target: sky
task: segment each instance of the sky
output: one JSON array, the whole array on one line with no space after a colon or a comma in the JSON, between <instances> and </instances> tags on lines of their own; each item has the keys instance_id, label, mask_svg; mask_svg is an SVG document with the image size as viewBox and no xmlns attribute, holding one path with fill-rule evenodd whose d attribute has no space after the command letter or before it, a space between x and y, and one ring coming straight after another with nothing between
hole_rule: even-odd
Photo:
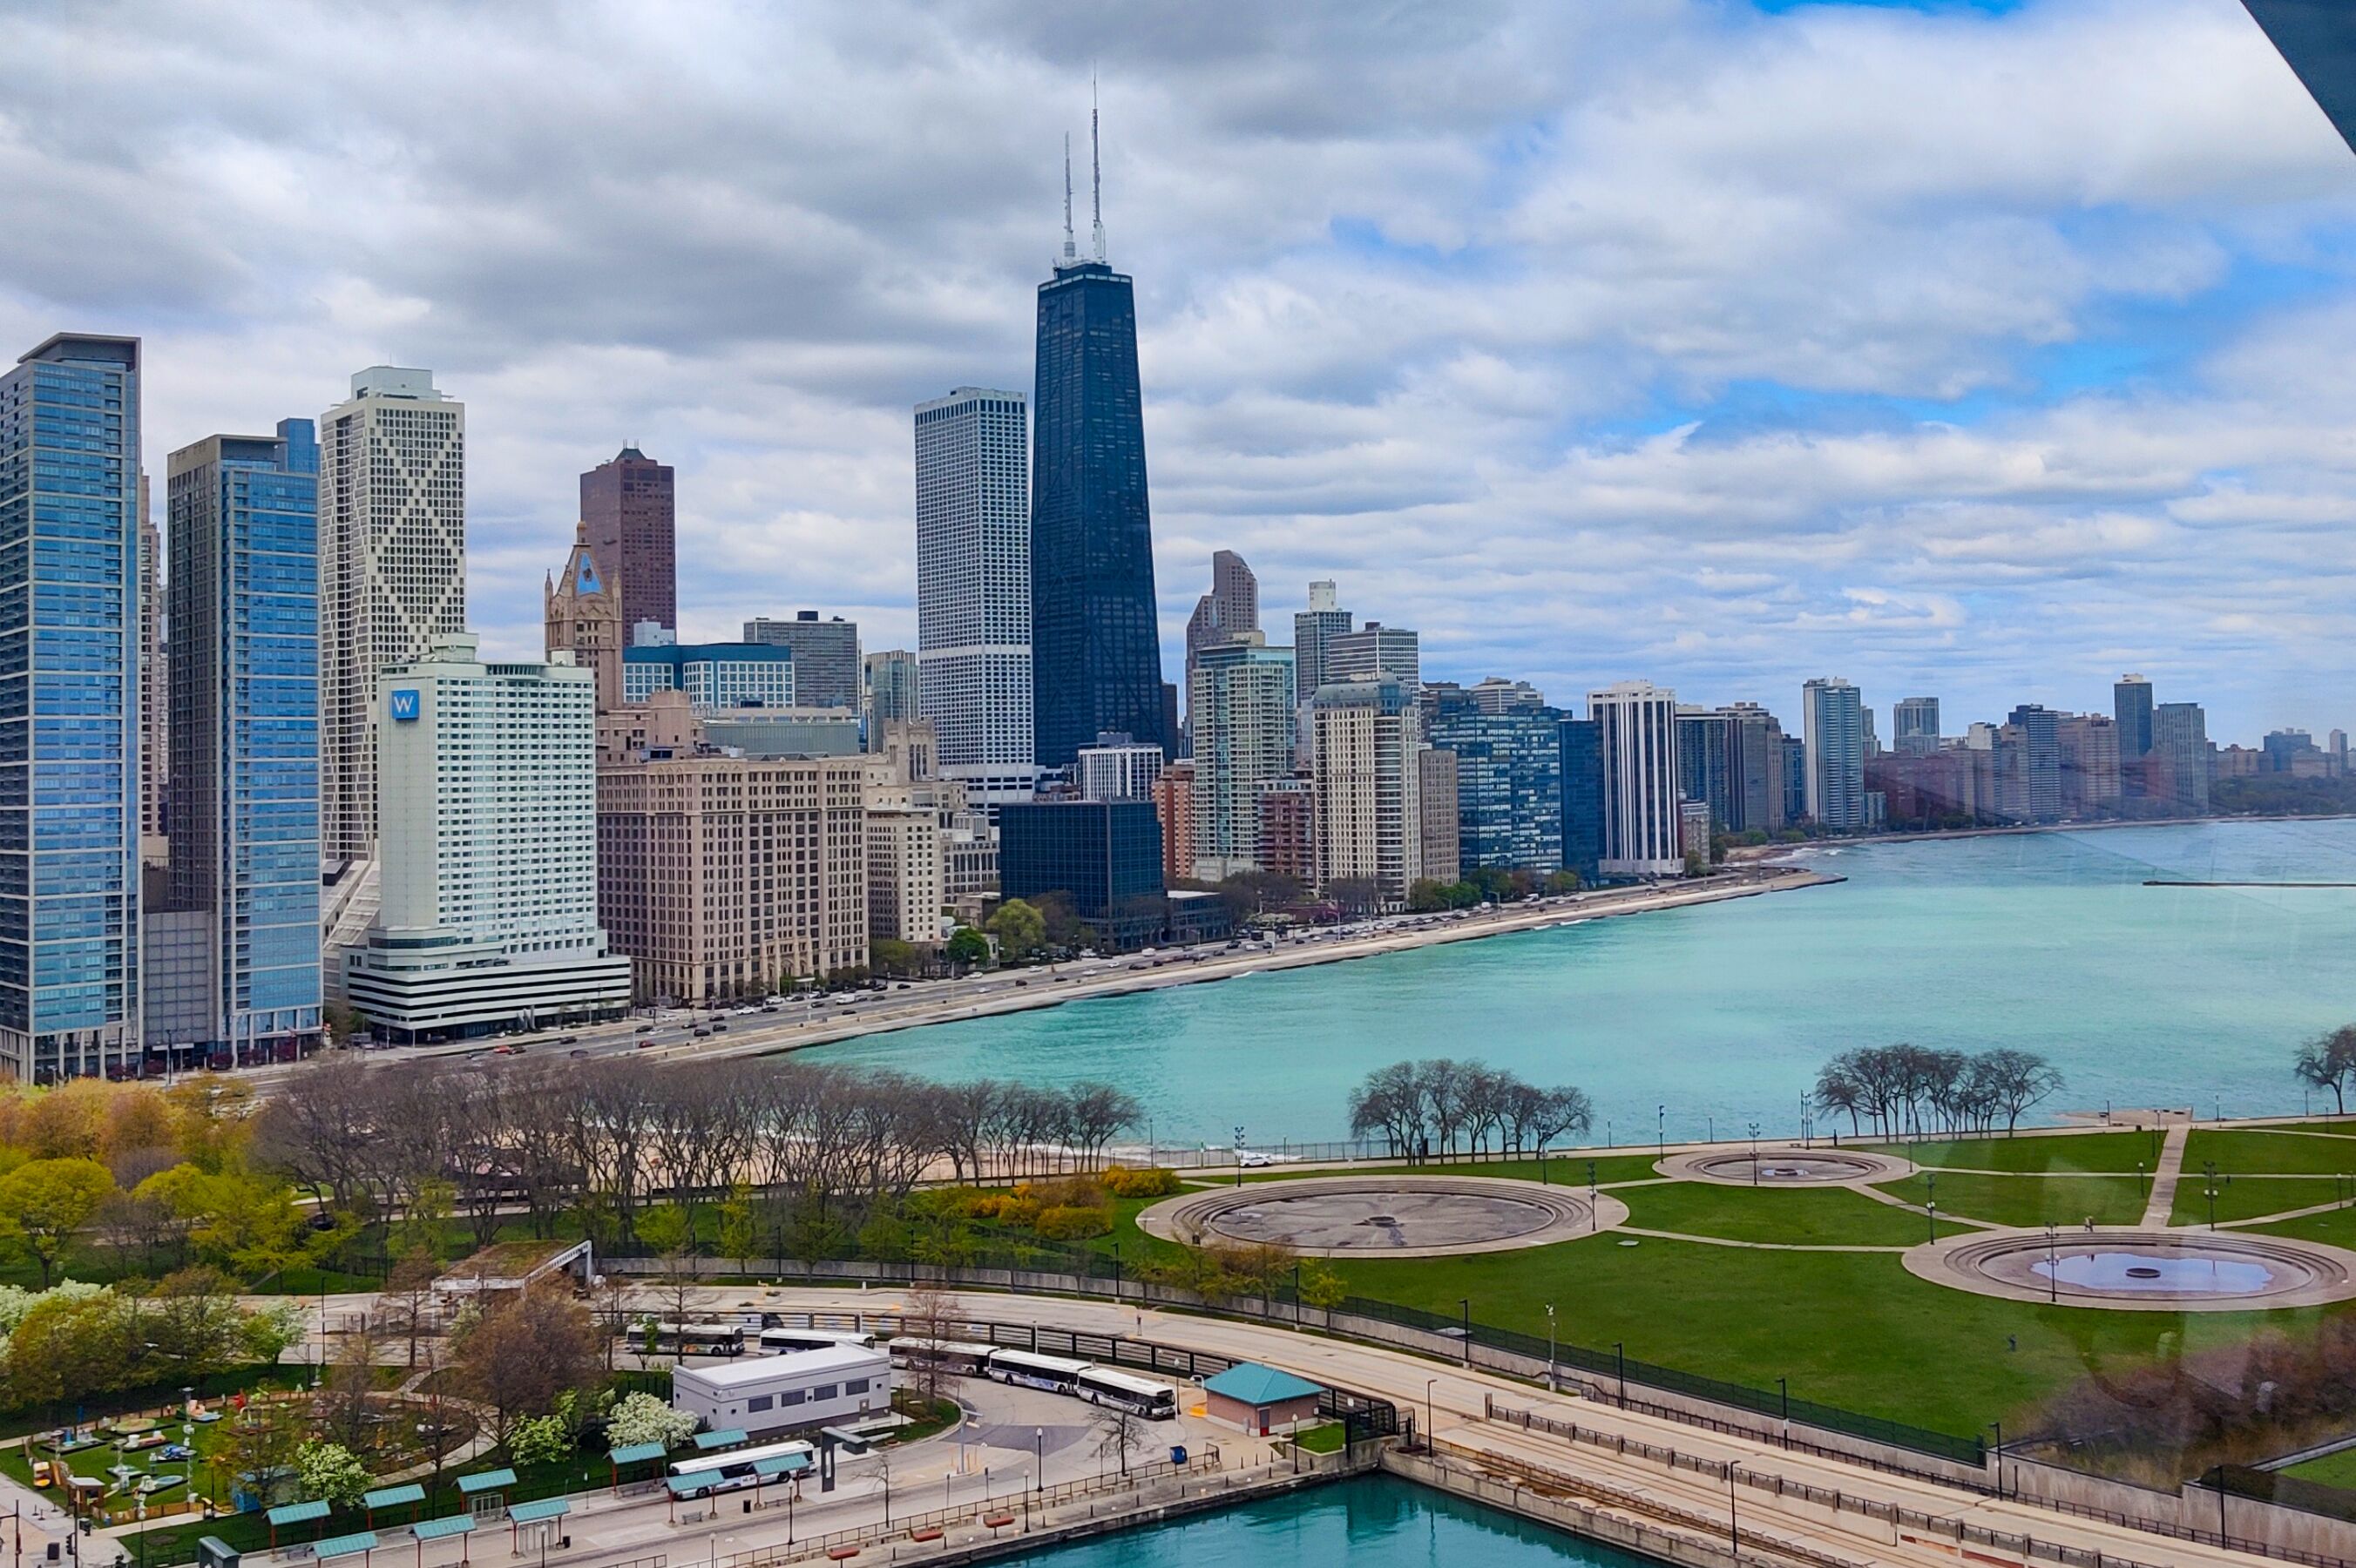
<instances>
[{"instance_id":1,"label":"sky","mask_svg":"<svg viewBox=\"0 0 2356 1568\"><path fill-rule=\"evenodd\" d=\"M915 645L912 405L959 385L1031 388L1034 291L1060 242L1064 135L1076 144L1085 247L1090 72L1099 83L1108 259L1135 278L1165 670L1219 547L1252 564L1274 643L1320 577L1360 616L1421 630L1427 678L1526 677L1560 702L1637 677L1703 703L1755 698L1795 722L1803 679L1846 675L1873 704L1938 695L1950 732L2027 701L2103 711L2123 670L2210 708L2212 738L2356 725L2356 161L2235 0L2072 0L1901 5L1665 0L1080 4L1069 0L287 7L178 2L9 5L0 29L0 348L76 329L145 338L146 464L202 436L324 411L369 364L426 366L468 411L469 617L497 654L539 652L541 584L572 540L581 472L629 443L678 467L682 636L733 639L744 618L813 608L858 619L868 648Z\"/></svg>"}]
</instances>

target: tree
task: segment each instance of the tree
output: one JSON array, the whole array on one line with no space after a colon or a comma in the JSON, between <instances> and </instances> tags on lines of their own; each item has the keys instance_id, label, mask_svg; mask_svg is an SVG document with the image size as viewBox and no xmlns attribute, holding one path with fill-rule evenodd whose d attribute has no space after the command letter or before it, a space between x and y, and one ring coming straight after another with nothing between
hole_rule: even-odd
<instances>
[{"instance_id":1,"label":"tree","mask_svg":"<svg viewBox=\"0 0 2356 1568\"><path fill-rule=\"evenodd\" d=\"M2331 1092L2334 1098L2335 1114L2345 1114L2347 1089L2356 1085L2356 1025L2348 1025L2305 1043L2299 1048L2294 1062L2294 1074L2305 1083Z\"/></svg>"},{"instance_id":2,"label":"tree","mask_svg":"<svg viewBox=\"0 0 2356 1568\"><path fill-rule=\"evenodd\" d=\"M741 1272L750 1273L750 1258L757 1243L758 1227L752 1191L749 1185L740 1180L733 1184L718 1207L717 1238L720 1254L738 1260Z\"/></svg>"},{"instance_id":3,"label":"tree","mask_svg":"<svg viewBox=\"0 0 2356 1568\"><path fill-rule=\"evenodd\" d=\"M916 972L918 956L916 946L905 941L894 938L875 938L870 944L872 966L879 974L899 976L908 976Z\"/></svg>"},{"instance_id":4,"label":"tree","mask_svg":"<svg viewBox=\"0 0 2356 1568\"><path fill-rule=\"evenodd\" d=\"M564 1417L554 1413L517 1421L507 1440L510 1456L519 1465L531 1466L556 1462L568 1456L573 1451L573 1439Z\"/></svg>"},{"instance_id":5,"label":"tree","mask_svg":"<svg viewBox=\"0 0 2356 1568\"><path fill-rule=\"evenodd\" d=\"M641 1391L626 1395L616 1403L606 1421L607 1440L616 1447L659 1442L667 1449L678 1446L693 1435L699 1422L696 1415L675 1410L659 1397Z\"/></svg>"},{"instance_id":6,"label":"tree","mask_svg":"<svg viewBox=\"0 0 2356 1568\"><path fill-rule=\"evenodd\" d=\"M494 1412L496 1439L503 1442L517 1417L552 1411L562 1392L594 1386L598 1381L602 1348L593 1317L563 1284L543 1280L510 1299L491 1305L452 1338L453 1366L464 1392Z\"/></svg>"},{"instance_id":7,"label":"tree","mask_svg":"<svg viewBox=\"0 0 2356 1568\"><path fill-rule=\"evenodd\" d=\"M2000 1048L1980 1054L1972 1061L1974 1081L1985 1090L1994 1109L2002 1111L2007 1116L2008 1133L2016 1131L2019 1115L2063 1087L2063 1077L2042 1055L2012 1048Z\"/></svg>"},{"instance_id":8,"label":"tree","mask_svg":"<svg viewBox=\"0 0 2356 1568\"><path fill-rule=\"evenodd\" d=\"M380 1303L389 1332L406 1340L408 1367L417 1366L419 1343L431 1325L436 1308L433 1285L442 1270L429 1253L413 1250L393 1262Z\"/></svg>"},{"instance_id":9,"label":"tree","mask_svg":"<svg viewBox=\"0 0 2356 1568\"><path fill-rule=\"evenodd\" d=\"M1022 899L1006 900L991 916L987 923L988 933L997 939L1001 953L1012 961L1032 957L1044 948L1046 938L1046 924L1044 917L1034 905Z\"/></svg>"},{"instance_id":10,"label":"tree","mask_svg":"<svg viewBox=\"0 0 2356 1568\"><path fill-rule=\"evenodd\" d=\"M963 970L987 962L991 954L989 940L982 932L969 926L961 926L949 937L944 955L954 968Z\"/></svg>"},{"instance_id":11,"label":"tree","mask_svg":"<svg viewBox=\"0 0 2356 1568\"><path fill-rule=\"evenodd\" d=\"M18 1243L36 1263L45 1290L51 1282L56 1264L70 1236L88 1222L114 1188L113 1177L96 1160L79 1157L32 1160L0 1178L0 1237Z\"/></svg>"},{"instance_id":12,"label":"tree","mask_svg":"<svg viewBox=\"0 0 2356 1568\"><path fill-rule=\"evenodd\" d=\"M337 1506L348 1507L368 1490L370 1477L367 1468L358 1456L341 1443L316 1440L304 1443L294 1456L299 1485L306 1500L323 1500Z\"/></svg>"}]
</instances>

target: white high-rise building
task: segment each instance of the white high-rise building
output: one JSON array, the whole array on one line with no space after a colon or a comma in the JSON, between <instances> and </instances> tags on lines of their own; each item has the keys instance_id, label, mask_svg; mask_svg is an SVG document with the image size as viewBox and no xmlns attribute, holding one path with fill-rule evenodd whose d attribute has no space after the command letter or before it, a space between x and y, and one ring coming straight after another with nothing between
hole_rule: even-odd
<instances>
[{"instance_id":1,"label":"white high-rise building","mask_svg":"<svg viewBox=\"0 0 2356 1568\"><path fill-rule=\"evenodd\" d=\"M377 366L352 376L350 399L323 414L319 423L319 641L322 856L327 861L360 862L372 857L377 833L377 676L391 666L420 658L438 639L465 633L465 408L434 389L430 370Z\"/></svg>"},{"instance_id":2,"label":"white high-rise building","mask_svg":"<svg viewBox=\"0 0 2356 1568\"><path fill-rule=\"evenodd\" d=\"M970 798L984 803L1028 798L1037 784L1033 751L1028 409L1020 392L961 387L946 397L917 405L915 415L917 547L918 711L937 725L942 774L966 784Z\"/></svg>"},{"instance_id":3,"label":"white high-rise building","mask_svg":"<svg viewBox=\"0 0 2356 1568\"><path fill-rule=\"evenodd\" d=\"M1858 688L1844 678L1818 677L1804 684L1804 724L1807 812L1819 826L1837 831L1854 831L1866 827L1865 762L1869 751L1869 712L1863 707Z\"/></svg>"},{"instance_id":4,"label":"white high-rise building","mask_svg":"<svg viewBox=\"0 0 2356 1568\"><path fill-rule=\"evenodd\" d=\"M1263 784L1289 777L1292 767L1292 705L1294 677L1292 649L1266 647L1259 632L1248 632L1196 652L1188 707L1193 743L1194 876L1209 881L1259 868L1258 798Z\"/></svg>"},{"instance_id":5,"label":"white high-rise building","mask_svg":"<svg viewBox=\"0 0 2356 1568\"><path fill-rule=\"evenodd\" d=\"M1411 885L1424 875L1420 791L1422 777L1417 723L1408 688L1392 677L1360 682L1327 683L1312 699L1313 773L1313 829L1317 885L1330 893L1341 882L1371 882L1382 905L1402 906Z\"/></svg>"},{"instance_id":6,"label":"white high-rise building","mask_svg":"<svg viewBox=\"0 0 2356 1568\"><path fill-rule=\"evenodd\" d=\"M1167 761L1160 745L1135 742L1124 735L1100 736L1098 744L1079 749L1075 764L1075 780L1084 799L1106 802L1151 799L1154 781L1164 770Z\"/></svg>"},{"instance_id":7,"label":"white high-rise building","mask_svg":"<svg viewBox=\"0 0 2356 1568\"><path fill-rule=\"evenodd\" d=\"M1673 876L1683 869L1676 745L1676 705L1674 691L1633 680L1590 693L1590 718L1598 723L1602 775L1602 842L1599 870L1606 877Z\"/></svg>"},{"instance_id":8,"label":"white high-rise building","mask_svg":"<svg viewBox=\"0 0 2356 1568\"><path fill-rule=\"evenodd\" d=\"M402 1041L458 1038L509 1027L620 1017L631 1000L630 960L612 950L598 918L595 681L562 651L546 663L482 664L469 634L440 639L423 659L382 670L373 705L380 716L376 749L381 907L362 944L348 956L345 988L353 1007L381 1036Z\"/></svg>"}]
</instances>

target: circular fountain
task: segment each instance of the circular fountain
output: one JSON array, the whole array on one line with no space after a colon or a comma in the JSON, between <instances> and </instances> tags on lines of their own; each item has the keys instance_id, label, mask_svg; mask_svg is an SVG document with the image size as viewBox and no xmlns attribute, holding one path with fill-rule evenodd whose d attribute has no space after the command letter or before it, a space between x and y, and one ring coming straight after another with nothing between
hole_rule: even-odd
<instances>
[{"instance_id":1,"label":"circular fountain","mask_svg":"<svg viewBox=\"0 0 2356 1568\"><path fill-rule=\"evenodd\" d=\"M1858 1150L1779 1146L1751 1151L1749 1147L1708 1149L1669 1156L1655 1163L1658 1174L1677 1179L1728 1185L1793 1187L1826 1187L1892 1180L1910 1175L1912 1168L1906 1160L1891 1156Z\"/></svg>"},{"instance_id":2,"label":"circular fountain","mask_svg":"<svg viewBox=\"0 0 2356 1568\"><path fill-rule=\"evenodd\" d=\"M1418 1257L1501 1251L1570 1240L1618 1225L1627 1219L1627 1206L1606 1194L1590 1200L1583 1190L1503 1179L1365 1175L1275 1181L1189 1194L1158 1203L1141 1213L1137 1223L1150 1234L1189 1245L1277 1243L1308 1255Z\"/></svg>"},{"instance_id":3,"label":"circular fountain","mask_svg":"<svg viewBox=\"0 0 2356 1568\"><path fill-rule=\"evenodd\" d=\"M1908 1270L1920 1277L1955 1288L2011 1299L2114 1309L2192 1311L2313 1307L2356 1297L2356 1253L2319 1243L2247 1232L2180 1230L2007 1230L1973 1232L1913 1248L1903 1258Z\"/></svg>"}]
</instances>

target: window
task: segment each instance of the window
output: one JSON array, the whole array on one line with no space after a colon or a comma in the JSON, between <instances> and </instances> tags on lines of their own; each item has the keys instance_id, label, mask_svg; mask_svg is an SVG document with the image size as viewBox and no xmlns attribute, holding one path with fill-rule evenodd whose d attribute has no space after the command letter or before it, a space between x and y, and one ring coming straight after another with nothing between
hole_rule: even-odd
<instances>
[{"instance_id":1,"label":"window","mask_svg":"<svg viewBox=\"0 0 2356 1568\"><path fill-rule=\"evenodd\" d=\"M871 1380L862 1379L847 1381L843 1386L846 1394L862 1394L868 1392Z\"/></svg>"},{"instance_id":2,"label":"window","mask_svg":"<svg viewBox=\"0 0 2356 1568\"><path fill-rule=\"evenodd\" d=\"M757 1413L771 1410L776 1401L772 1395L751 1396L747 1401L745 1408L747 1413Z\"/></svg>"},{"instance_id":3,"label":"window","mask_svg":"<svg viewBox=\"0 0 2356 1568\"><path fill-rule=\"evenodd\" d=\"M784 1406L788 1407L802 1404L808 1396L805 1391L798 1390L787 1390L779 1396Z\"/></svg>"},{"instance_id":4,"label":"window","mask_svg":"<svg viewBox=\"0 0 2356 1568\"><path fill-rule=\"evenodd\" d=\"M819 1385L811 1391L810 1397L815 1401L828 1401L839 1397L840 1392L838 1385Z\"/></svg>"}]
</instances>

